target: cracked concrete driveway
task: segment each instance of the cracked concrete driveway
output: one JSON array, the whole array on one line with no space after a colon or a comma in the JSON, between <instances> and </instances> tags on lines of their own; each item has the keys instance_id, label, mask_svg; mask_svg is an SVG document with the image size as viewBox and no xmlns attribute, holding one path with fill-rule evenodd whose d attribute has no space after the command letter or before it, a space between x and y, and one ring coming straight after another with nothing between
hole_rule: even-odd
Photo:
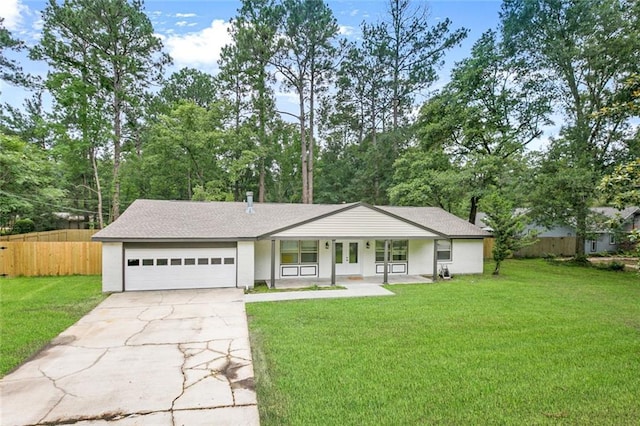
<instances>
[{"instance_id":1,"label":"cracked concrete driveway","mask_svg":"<svg viewBox=\"0 0 640 426\"><path fill-rule=\"evenodd\" d=\"M72 424L85 425L109 424L128 425L258 425L259 421L254 384L254 378L242 289L215 289L136 292L113 294L87 315L52 341L51 345L0 382L2 425Z\"/></svg>"}]
</instances>

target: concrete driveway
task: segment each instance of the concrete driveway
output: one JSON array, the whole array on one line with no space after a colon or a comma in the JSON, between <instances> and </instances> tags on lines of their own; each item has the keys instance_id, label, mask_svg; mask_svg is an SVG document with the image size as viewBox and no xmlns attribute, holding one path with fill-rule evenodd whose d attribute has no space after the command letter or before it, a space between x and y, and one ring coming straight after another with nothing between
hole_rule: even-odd
<instances>
[{"instance_id":1,"label":"concrete driveway","mask_svg":"<svg viewBox=\"0 0 640 426\"><path fill-rule=\"evenodd\" d=\"M114 424L127 425L258 425L259 421L254 384L254 378L242 289L216 289L139 292L113 294L91 312L56 338L49 347L1 381L1 425L65 424L90 425Z\"/></svg>"}]
</instances>

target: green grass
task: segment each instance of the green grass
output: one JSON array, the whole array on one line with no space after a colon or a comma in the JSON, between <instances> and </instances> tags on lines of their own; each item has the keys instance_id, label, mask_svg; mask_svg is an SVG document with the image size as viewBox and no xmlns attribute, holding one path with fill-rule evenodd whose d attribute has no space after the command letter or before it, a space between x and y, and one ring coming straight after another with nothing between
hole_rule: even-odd
<instances>
[{"instance_id":1,"label":"green grass","mask_svg":"<svg viewBox=\"0 0 640 426\"><path fill-rule=\"evenodd\" d=\"M492 277L489 263L484 276L467 276L431 285L410 285L389 287L397 296L376 298L316 300L247 304L261 420L262 425L299 425L504 424L640 424L640 279L636 274L550 264L541 260L506 261L500 277Z\"/></svg>"},{"instance_id":2,"label":"green grass","mask_svg":"<svg viewBox=\"0 0 640 426\"><path fill-rule=\"evenodd\" d=\"M101 292L101 276L66 276L64 277L21 277L0 279L0 376L3 376L36 353L52 339L74 323L106 297Z\"/></svg>"}]
</instances>

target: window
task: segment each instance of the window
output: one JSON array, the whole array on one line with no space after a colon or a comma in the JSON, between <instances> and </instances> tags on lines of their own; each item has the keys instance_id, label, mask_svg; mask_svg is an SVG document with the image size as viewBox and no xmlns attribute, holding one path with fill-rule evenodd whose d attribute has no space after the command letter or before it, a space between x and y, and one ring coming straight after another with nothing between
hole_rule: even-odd
<instances>
[{"instance_id":1,"label":"window","mask_svg":"<svg viewBox=\"0 0 640 426\"><path fill-rule=\"evenodd\" d=\"M452 242L449 240L437 240L437 260L442 261L450 261L452 257L451 258L451 254Z\"/></svg>"},{"instance_id":2,"label":"window","mask_svg":"<svg viewBox=\"0 0 640 426\"><path fill-rule=\"evenodd\" d=\"M298 264L299 246L297 241L280 241L280 248L281 264Z\"/></svg>"},{"instance_id":3,"label":"window","mask_svg":"<svg viewBox=\"0 0 640 426\"><path fill-rule=\"evenodd\" d=\"M232 265L234 264L234 260L236 259L232 258L224 258L224 264L227 265Z\"/></svg>"},{"instance_id":4,"label":"window","mask_svg":"<svg viewBox=\"0 0 640 426\"><path fill-rule=\"evenodd\" d=\"M214 265L220 265L222 263L222 259L220 258L211 258L211 264Z\"/></svg>"},{"instance_id":5,"label":"window","mask_svg":"<svg viewBox=\"0 0 640 426\"><path fill-rule=\"evenodd\" d=\"M154 264L154 260L152 259L143 259L142 261L142 265L145 266L153 266Z\"/></svg>"},{"instance_id":6,"label":"window","mask_svg":"<svg viewBox=\"0 0 640 426\"><path fill-rule=\"evenodd\" d=\"M127 261L127 265L130 266L140 266L140 260L138 259L128 259Z\"/></svg>"},{"instance_id":7,"label":"window","mask_svg":"<svg viewBox=\"0 0 640 426\"><path fill-rule=\"evenodd\" d=\"M167 266L168 264L168 259L157 259L156 262L156 266Z\"/></svg>"},{"instance_id":8,"label":"window","mask_svg":"<svg viewBox=\"0 0 640 426\"><path fill-rule=\"evenodd\" d=\"M182 259L180 258L172 258L170 262L171 265L173 266L177 266L182 265Z\"/></svg>"},{"instance_id":9,"label":"window","mask_svg":"<svg viewBox=\"0 0 640 426\"><path fill-rule=\"evenodd\" d=\"M590 240L590 251L592 252L596 252L597 250L597 241L595 240Z\"/></svg>"},{"instance_id":10,"label":"window","mask_svg":"<svg viewBox=\"0 0 640 426\"><path fill-rule=\"evenodd\" d=\"M185 258L184 261L184 265L195 265L196 263L196 259L194 258Z\"/></svg>"},{"instance_id":11,"label":"window","mask_svg":"<svg viewBox=\"0 0 640 426\"><path fill-rule=\"evenodd\" d=\"M207 258L198 258L198 265L208 265L209 263L209 259Z\"/></svg>"},{"instance_id":12,"label":"window","mask_svg":"<svg viewBox=\"0 0 640 426\"><path fill-rule=\"evenodd\" d=\"M615 245L616 243L616 239L614 234L609 234L609 244L611 245Z\"/></svg>"},{"instance_id":13,"label":"window","mask_svg":"<svg viewBox=\"0 0 640 426\"><path fill-rule=\"evenodd\" d=\"M318 241L312 240L306 241L300 241L301 253L300 257L301 259L301 263L318 263Z\"/></svg>"},{"instance_id":14,"label":"window","mask_svg":"<svg viewBox=\"0 0 640 426\"><path fill-rule=\"evenodd\" d=\"M280 241L280 258L281 264L295 264L318 263L318 250L319 245L317 240L305 240L301 241Z\"/></svg>"},{"instance_id":15,"label":"window","mask_svg":"<svg viewBox=\"0 0 640 426\"><path fill-rule=\"evenodd\" d=\"M390 241L389 248L388 257L388 261L393 262L406 262L408 258L408 240L396 240L394 241ZM375 244L376 246L376 262L384 262L384 240L376 240Z\"/></svg>"}]
</instances>

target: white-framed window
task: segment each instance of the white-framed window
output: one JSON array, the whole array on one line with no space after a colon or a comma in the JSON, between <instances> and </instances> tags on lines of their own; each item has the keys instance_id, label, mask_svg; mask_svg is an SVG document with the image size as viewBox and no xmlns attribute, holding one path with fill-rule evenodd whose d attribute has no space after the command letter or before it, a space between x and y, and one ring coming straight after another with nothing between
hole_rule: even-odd
<instances>
[{"instance_id":1,"label":"white-framed window","mask_svg":"<svg viewBox=\"0 0 640 426\"><path fill-rule=\"evenodd\" d=\"M280 264L301 264L318 263L318 240L308 240L296 241L282 240L280 243Z\"/></svg>"},{"instance_id":2,"label":"white-framed window","mask_svg":"<svg viewBox=\"0 0 640 426\"><path fill-rule=\"evenodd\" d=\"M611 245L615 245L616 243L616 241L615 234L609 234L609 244Z\"/></svg>"},{"instance_id":3,"label":"white-framed window","mask_svg":"<svg viewBox=\"0 0 640 426\"><path fill-rule=\"evenodd\" d=\"M590 240L590 252L592 252L592 253L597 251L597 241L595 240Z\"/></svg>"},{"instance_id":4,"label":"white-framed window","mask_svg":"<svg viewBox=\"0 0 640 426\"><path fill-rule=\"evenodd\" d=\"M452 257L452 244L451 240L437 240L437 261L451 261Z\"/></svg>"},{"instance_id":5,"label":"white-framed window","mask_svg":"<svg viewBox=\"0 0 640 426\"><path fill-rule=\"evenodd\" d=\"M406 262L408 258L408 240L394 240L390 242L387 261L392 262ZM375 244L376 252L376 262L384 262L384 240L376 240Z\"/></svg>"}]
</instances>

